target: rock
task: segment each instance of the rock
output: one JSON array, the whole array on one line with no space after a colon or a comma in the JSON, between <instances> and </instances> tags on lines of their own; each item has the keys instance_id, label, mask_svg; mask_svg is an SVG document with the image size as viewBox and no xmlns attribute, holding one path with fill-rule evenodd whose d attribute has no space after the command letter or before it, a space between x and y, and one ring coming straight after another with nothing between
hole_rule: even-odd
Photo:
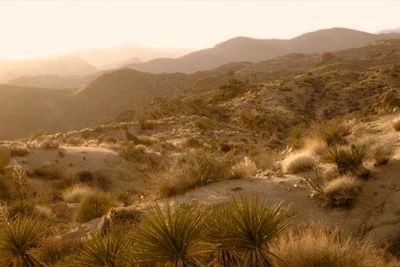
<instances>
[{"instance_id":1,"label":"rock","mask_svg":"<svg viewBox=\"0 0 400 267\"><path fill-rule=\"evenodd\" d=\"M0 148L0 170L2 170L9 165L9 164L11 160L11 151L9 147L1 145Z\"/></svg>"},{"instance_id":2,"label":"rock","mask_svg":"<svg viewBox=\"0 0 400 267\"><path fill-rule=\"evenodd\" d=\"M81 225L75 229L69 232L62 235L62 238L80 238L85 236L91 232L98 229L102 221L102 217L100 217L92 220Z\"/></svg>"}]
</instances>

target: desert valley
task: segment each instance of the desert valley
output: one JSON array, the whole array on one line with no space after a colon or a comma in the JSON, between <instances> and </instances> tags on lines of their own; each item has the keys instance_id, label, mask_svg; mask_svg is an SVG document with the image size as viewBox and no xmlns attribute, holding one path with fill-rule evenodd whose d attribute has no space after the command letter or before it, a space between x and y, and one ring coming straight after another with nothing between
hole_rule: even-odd
<instances>
[{"instance_id":1,"label":"desert valley","mask_svg":"<svg viewBox=\"0 0 400 267\"><path fill-rule=\"evenodd\" d=\"M0 266L13 267L38 266L110 266L228 266L359 267L400 266L400 29L372 33L339 27L311 31L290 39L263 39L235 37L205 49L150 48L127 44L108 49L89 49L38 59L0 60Z\"/></svg>"}]
</instances>

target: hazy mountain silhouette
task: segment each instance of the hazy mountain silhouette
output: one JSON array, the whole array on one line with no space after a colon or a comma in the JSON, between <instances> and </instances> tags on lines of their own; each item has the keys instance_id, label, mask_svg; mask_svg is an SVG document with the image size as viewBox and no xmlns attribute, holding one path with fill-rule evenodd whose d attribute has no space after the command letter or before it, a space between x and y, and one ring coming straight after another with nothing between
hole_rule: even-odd
<instances>
[{"instance_id":1,"label":"hazy mountain silhouette","mask_svg":"<svg viewBox=\"0 0 400 267\"><path fill-rule=\"evenodd\" d=\"M190 73L201 70L210 69L228 63L233 62L244 61L257 62L292 53L315 53L331 51L362 46L380 39L394 38L397 35L389 34L375 34L344 28L332 28L306 33L302 35L288 40L270 39L266 40L243 37L237 37L216 45L212 48L202 50L191 53L175 59L156 59L146 63L134 64L127 65L128 67L136 70L155 73L172 72L177 72Z\"/></svg>"},{"instance_id":2,"label":"hazy mountain silhouette","mask_svg":"<svg viewBox=\"0 0 400 267\"><path fill-rule=\"evenodd\" d=\"M91 65L81 59L74 57L58 57L56 58L42 58L26 60L0 60L0 82L3 83L21 76L53 75L88 75L93 73L97 71L97 69Z\"/></svg>"}]
</instances>

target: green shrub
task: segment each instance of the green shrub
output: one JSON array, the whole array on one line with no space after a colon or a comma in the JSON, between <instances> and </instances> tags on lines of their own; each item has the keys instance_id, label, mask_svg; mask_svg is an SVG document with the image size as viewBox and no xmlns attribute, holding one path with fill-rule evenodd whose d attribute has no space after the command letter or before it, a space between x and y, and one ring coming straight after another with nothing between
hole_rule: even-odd
<instances>
[{"instance_id":1,"label":"green shrub","mask_svg":"<svg viewBox=\"0 0 400 267\"><path fill-rule=\"evenodd\" d=\"M116 201L112 198L109 194L100 192L95 192L88 195L82 199L80 206L75 215L75 220L80 223L84 223L96 218L100 217L104 215L113 207L117 205Z\"/></svg>"},{"instance_id":2,"label":"green shrub","mask_svg":"<svg viewBox=\"0 0 400 267\"><path fill-rule=\"evenodd\" d=\"M193 266L198 266L197 261L194 255L199 252L199 247L201 235L204 228L206 216L205 215L206 210L204 206L192 205L177 206L173 210L168 204L164 210L157 204L155 208L148 213L140 224L135 235L134 252L135 257L142 266L148 266L144 264L153 264L150 266L174 266L178 267Z\"/></svg>"},{"instance_id":3,"label":"green shrub","mask_svg":"<svg viewBox=\"0 0 400 267\"><path fill-rule=\"evenodd\" d=\"M350 148L346 147L335 146L328 149L327 158L328 162L334 163L337 167L340 174L343 174L349 171L354 173L362 167L363 161L365 157L365 150L361 147L357 147L353 145Z\"/></svg>"},{"instance_id":4,"label":"green shrub","mask_svg":"<svg viewBox=\"0 0 400 267\"><path fill-rule=\"evenodd\" d=\"M286 210L279 205L272 208L268 208L264 199L260 200L256 197L249 198L243 197L239 201L234 200L228 205L219 207L209 216L206 235L206 240L212 247L214 258L214 265L219 266L273 266L278 259L270 252L270 245L288 226L287 208Z\"/></svg>"},{"instance_id":5,"label":"green shrub","mask_svg":"<svg viewBox=\"0 0 400 267\"><path fill-rule=\"evenodd\" d=\"M104 235L100 233L94 233L84 242L83 247L80 251L75 260L74 263L77 267L79 266L92 267L104 266L105 267L130 266L127 251L128 246L126 240L123 236L108 235Z\"/></svg>"},{"instance_id":6,"label":"green shrub","mask_svg":"<svg viewBox=\"0 0 400 267\"><path fill-rule=\"evenodd\" d=\"M42 226L42 222L32 217L23 217L19 216L13 220L4 222L0 226L0 265L3 266L17 267L32 266L42 266L32 253L32 249L37 245L44 232Z\"/></svg>"},{"instance_id":7,"label":"green shrub","mask_svg":"<svg viewBox=\"0 0 400 267\"><path fill-rule=\"evenodd\" d=\"M344 175L333 180L327 183L323 190L328 205L333 206L346 206L351 205L354 199L356 198L360 191L361 186L361 182L355 177L347 175Z\"/></svg>"}]
</instances>

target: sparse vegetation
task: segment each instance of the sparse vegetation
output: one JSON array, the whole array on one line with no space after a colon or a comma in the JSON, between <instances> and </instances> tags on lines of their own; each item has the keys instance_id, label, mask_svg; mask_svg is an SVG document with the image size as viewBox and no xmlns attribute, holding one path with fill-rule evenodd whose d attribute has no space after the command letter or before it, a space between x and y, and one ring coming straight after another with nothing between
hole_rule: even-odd
<instances>
[{"instance_id":1,"label":"sparse vegetation","mask_svg":"<svg viewBox=\"0 0 400 267\"><path fill-rule=\"evenodd\" d=\"M343 124L336 123L332 123L334 124L329 125L325 131L323 131L322 135L323 139L328 146L333 146L346 144L346 136L350 135L350 131L349 127Z\"/></svg>"},{"instance_id":2,"label":"sparse vegetation","mask_svg":"<svg viewBox=\"0 0 400 267\"><path fill-rule=\"evenodd\" d=\"M71 259L74 255L78 254L83 247L83 241L79 238L53 238L44 240L39 243L39 247L35 251L38 256L38 260L51 266L64 262L67 264L66 260Z\"/></svg>"},{"instance_id":3,"label":"sparse vegetation","mask_svg":"<svg viewBox=\"0 0 400 267\"><path fill-rule=\"evenodd\" d=\"M374 164L375 166L379 166L387 164L390 160L393 154L393 144L387 143L383 143L375 146L374 147L372 150L372 155L374 160Z\"/></svg>"}]
</instances>

